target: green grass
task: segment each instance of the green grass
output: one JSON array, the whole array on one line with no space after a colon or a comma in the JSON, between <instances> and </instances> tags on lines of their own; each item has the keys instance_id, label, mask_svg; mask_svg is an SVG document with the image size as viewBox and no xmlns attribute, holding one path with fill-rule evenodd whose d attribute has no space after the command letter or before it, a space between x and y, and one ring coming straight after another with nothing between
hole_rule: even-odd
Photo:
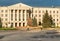
<instances>
[{"instance_id":1,"label":"green grass","mask_svg":"<svg viewBox=\"0 0 60 41\"><path fill-rule=\"evenodd\" d=\"M18 30L15 28L0 28L0 30Z\"/></svg>"}]
</instances>

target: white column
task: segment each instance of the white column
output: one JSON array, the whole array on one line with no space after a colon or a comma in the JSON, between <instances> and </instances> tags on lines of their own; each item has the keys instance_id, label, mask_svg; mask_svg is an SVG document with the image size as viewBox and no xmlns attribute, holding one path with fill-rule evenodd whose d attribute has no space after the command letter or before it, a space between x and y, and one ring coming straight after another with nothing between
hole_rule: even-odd
<instances>
[{"instance_id":1,"label":"white column","mask_svg":"<svg viewBox=\"0 0 60 41\"><path fill-rule=\"evenodd\" d=\"M10 19L9 20L11 23L11 10L9 10L9 14L10 12L9 17Z\"/></svg>"},{"instance_id":2,"label":"white column","mask_svg":"<svg viewBox=\"0 0 60 41\"><path fill-rule=\"evenodd\" d=\"M15 21L15 10L13 10L13 21Z\"/></svg>"},{"instance_id":3,"label":"white column","mask_svg":"<svg viewBox=\"0 0 60 41\"><path fill-rule=\"evenodd\" d=\"M15 23L13 21L13 26L15 29Z\"/></svg>"},{"instance_id":4,"label":"white column","mask_svg":"<svg viewBox=\"0 0 60 41\"><path fill-rule=\"evenodd\" d=\"M27 15L26 17L27 14L25 9L25 16L24 14L25 18L24 18L26 22L27 19Z\"/></svg>"},{"instance_id":5,"label":"white column","mask_svg":"<svg viewBox=\"0 0 60 41\"><path fill-rule=\"evenodd\" d=\"M21 9L21 23L23 20L23 14Z\"/></svg>"},{"instance_id":6,"label":"white column","mask_svg":"<svg viewBox=\"0 0 60 41\"><path fill-rule=\"evenodd\" d=\"M9 11L9 17L10 27L11 25L11 8Z\"/></svg>"},{"instance_id":7,"label":"white column","mask_svg":"<svg viewBox=\"0 0 60 41\"><path fill-rule=\"evenodd\" d=\"M17 10L17 27L19 27L19 10Z\"/></svg>"},{"instance_id":8,"label":"white column","mask_svg":"<svg viewBox=\"0 0 60 41\"><path fill-rule=\"evenodd\" d=\"M21 9L21 26L23 26L23 11Z\"/></svg>"},{"instance_id":9,"label":"white column","mask_svg":"<svg viewBox=\"0 0 60 41\"><path fill-rule=\"evenodd\" d=\"M19 10L17 10L17 21L19 21Z\"/></svg>"},{"instance_id":10,"label":"white column","mask_svg":"<svg viewBox=\"0 0 60 41\"><path fill-rule=\"evenodd\" d=\"M13 10L13 26L15 29L15 10Z\"/></svg>"},{"instance_id":11,"label":"white column","mask_svg":"<svg viewBox=\"0 0 60 41\"><path fill-rule=\"evenodd\" d=\"M31 16L29 17L33 18L32 17L33 12L32 14L32 8L31 10Z\"/></svg>"},{"instance_id":12,"label":"white column","mask_svg":"<svg viewBox=\"0 0 60 41\"><path fill-rule=\"evenodd\" d=\"M27 13L25 9L25 26L27 26Z\"/></svg>"},{"instance_id":13,"label":"white column","mask_svg":"<svg viewBox=\"0 0 60 41\"><path fill-rule=\"evenodd\" d=\"M21 21L21 27L23 27L23 23Z\"/></svg>"},{"instance_id":14,"label":"white column","mask_svg":"<svg viewBox=\"0 0 60 41\"><path fill-rule=\"evenodd\" d=\"M25 26L27 26L27 22L25 22Z\"/></svg>"}]
</instances>

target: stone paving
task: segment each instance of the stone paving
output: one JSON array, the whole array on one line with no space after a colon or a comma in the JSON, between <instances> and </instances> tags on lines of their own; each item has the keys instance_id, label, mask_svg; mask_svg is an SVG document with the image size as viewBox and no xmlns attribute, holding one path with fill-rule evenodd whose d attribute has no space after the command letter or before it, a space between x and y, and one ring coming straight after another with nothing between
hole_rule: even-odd
<instances>
[{"instance_id":1,"label":"stone paving","mask_svg":"<svg viewBox=\"0 0 60 41\"><path fill-rule=\"evenodd\" d=\"M51 38L49 35L52 34L50 35L55 35L53 33L49 33L47 34L47 32L54 32L52 31L48 30L50 31L45 31L35 32L23 31L0 31L0 41L60 41L60 37ZM45 35L47 35L47 39L45 36ZM58 33L55 34L58 35ZM44 37L42 36L43 34L44 36ZM2 35L2 39L1 37ZM59 35L60 35L60 34L59 33Z\"/></svg>"}]
</instances>

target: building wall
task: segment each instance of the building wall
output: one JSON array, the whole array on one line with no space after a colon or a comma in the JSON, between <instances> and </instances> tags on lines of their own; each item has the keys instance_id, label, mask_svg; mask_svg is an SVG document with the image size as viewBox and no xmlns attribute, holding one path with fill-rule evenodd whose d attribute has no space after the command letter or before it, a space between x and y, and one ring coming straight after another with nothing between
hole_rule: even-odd
<instances>
[{"instance_id":1,"label":"building wall","mask_svg":"<svg viewBox=\"0 0 60 41\"><path fill-rule=\"evenodd\" d=\"M40 21L42 24L42 20L44 13L45 15L46 10L47 10L49 15L52 15L53 19L53 21L54 21L56 26L60 26L60 8L55 8L41 7L33 7L20 3L19 4L15 4L10 6L4 6L0 7L0 15L2 22L3 25L1 26L8 27L12 26L15 27L20 27L27 26L27 20L28 22L27 18L29 17L29 12L28 14L27 10L31 10L32 12L30 17L32 17L30 18L36 17L38 25ZM33 8L33 9L32 10L32 8Z\"/></svg>"},{"instance_id":2,"label":"building wall","mask_svg":"<svg viewBox=\"0 0 60 41\"><path fill-rule=\"evenodd\" d=\"M49 15L52 15L53 21L54 21L56 26L60 26L60 18L59 20L60 16L60 9L58 8L48 8L40 7L42 8L35 7L34 10L33 14L35 18L36 17L37 18L37 22L39 25L39 20L42 24L42 20L43 16L46 12L47 9Z\"/></svg>"}]
</instances>

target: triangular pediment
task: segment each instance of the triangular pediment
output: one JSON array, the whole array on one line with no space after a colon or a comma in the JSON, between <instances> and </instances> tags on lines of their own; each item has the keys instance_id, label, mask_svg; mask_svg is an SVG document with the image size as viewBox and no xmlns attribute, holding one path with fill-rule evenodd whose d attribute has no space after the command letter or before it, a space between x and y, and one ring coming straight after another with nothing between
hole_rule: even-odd
<instances>
[{"instance_id":1,"label":"triangular pediment","mask_svg":"<svg viewBox=\"0 0 60 41\"><path fill-rule=\"evenodd\" d=\"M24 8L22 7L27 8L32 8L32 7L22 3L17 3L19 4L16 4L8 6L9 7L21 7Z\"/></svg>"}]
</instances>

